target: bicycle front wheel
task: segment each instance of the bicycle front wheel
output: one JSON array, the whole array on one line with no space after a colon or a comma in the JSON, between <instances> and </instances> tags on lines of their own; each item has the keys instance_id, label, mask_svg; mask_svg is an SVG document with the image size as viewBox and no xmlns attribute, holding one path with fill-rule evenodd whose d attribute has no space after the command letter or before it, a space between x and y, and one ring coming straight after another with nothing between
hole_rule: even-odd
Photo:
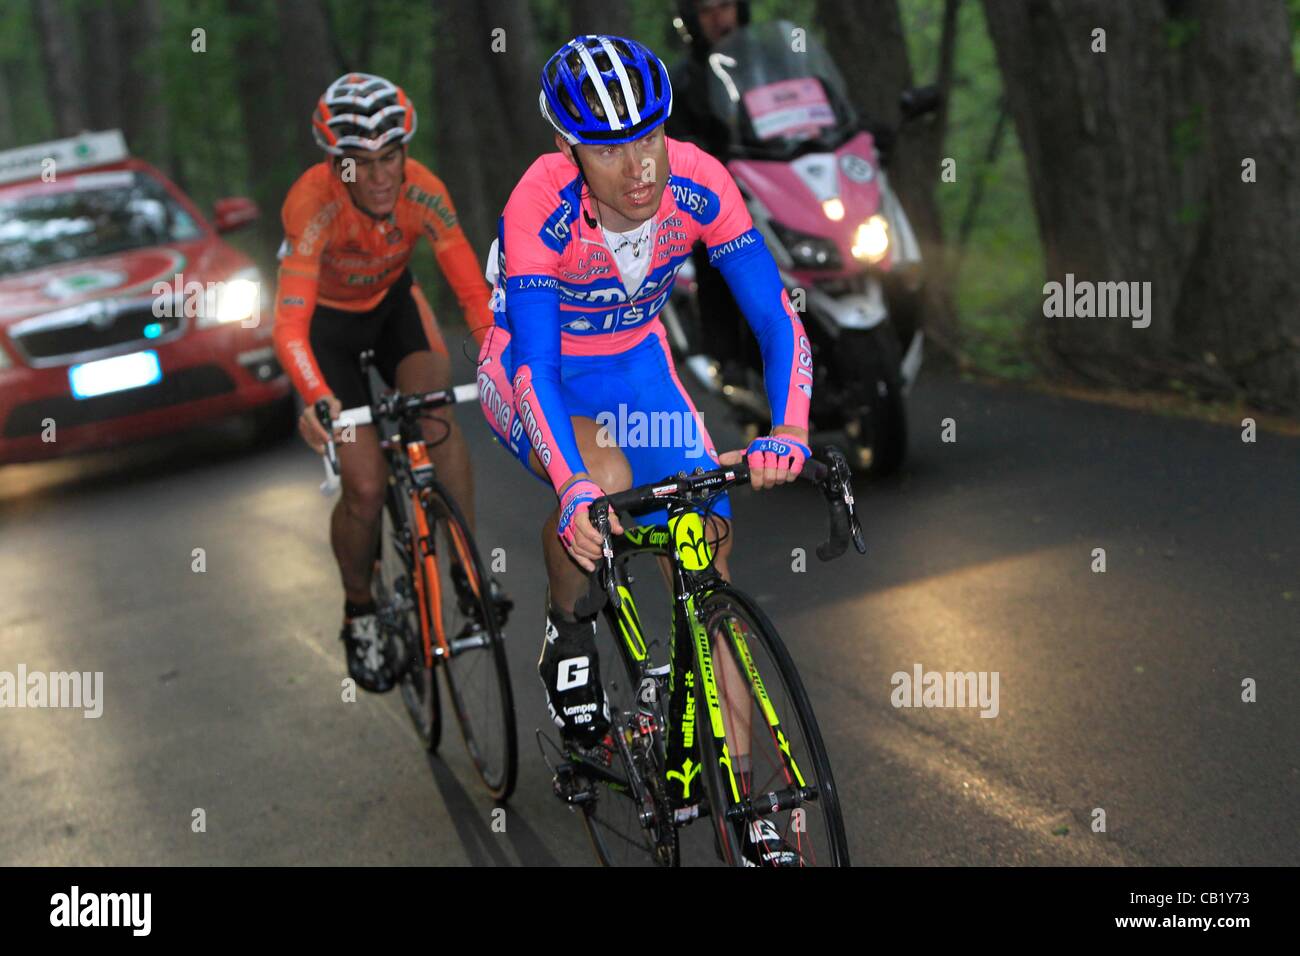
<instances>
[{"instance_id":1,"label":"bicycle front wheel","mask_svg":"<svg viewBox=\"0 0 1300 956\"><path fill-rule=\"evenodd\" d=\"M451 700L469 755L486 786L496 800L505 800L515 789L518 759L515 713L502 632L490 594L490 585L472 535L456 503L437 482L426 511L430 529L435 529L441 606L432 610L441 614L441 628L449 649L442 668Z\"/></svg>"},{"instance_id":2,"label":"bicycle front wheel","mask_svg":"<svg viewBox=\"0 0 1300 956\"><path fill-rule=\"evenodd\" d=\"M848 866L849 858L838 794L814 712L790 655L769 619L747 594L725 585L705 597L699 609L712 651L708 675L696 661L699 702L711 712L704 722L709 728L713 707L707 701L706 676L717 689L717 713L723 734L701 733L704 750L704 774L713 825L723 860L733 866Z\"/></svg>"}]
</instances>

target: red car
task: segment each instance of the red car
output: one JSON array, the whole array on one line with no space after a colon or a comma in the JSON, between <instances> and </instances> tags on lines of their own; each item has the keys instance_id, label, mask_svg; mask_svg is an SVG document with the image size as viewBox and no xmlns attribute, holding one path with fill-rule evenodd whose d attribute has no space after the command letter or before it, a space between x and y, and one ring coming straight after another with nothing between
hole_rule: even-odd
<instances>
[{"instance_id":1,"label":"red car","mask_svg":"<svg viewBox=\"0 0 1300 956\"><path fill-rule=\"evenodd\" d=\"M251 260L219 238L219 234L252 222L259 214L251 199L218 200L212 224L178 188L152 166L128 155L120 132L110 131L0 153L0 464L40 459L159 435L242 412L275 432L292 427L291 385L273 354L271 313L260 310L262 279Z\"/></svg>"}]
</instances>

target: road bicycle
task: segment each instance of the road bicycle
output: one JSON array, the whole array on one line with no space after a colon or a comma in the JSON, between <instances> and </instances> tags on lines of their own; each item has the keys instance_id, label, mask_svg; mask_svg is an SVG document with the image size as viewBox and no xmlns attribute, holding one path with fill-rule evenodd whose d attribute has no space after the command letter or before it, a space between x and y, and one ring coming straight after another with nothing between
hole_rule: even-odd
<instances>
[{"instance_id":1,"label":"road bicycle","mask_svg":"<svg viewBox=\"0 0 1300 956\"><path fill-rule=\"evenodd\" d=\"M494 799L505 800L515 788L518 761L515 715L502 629L510 606L496 598L471 532L457 504L437 477L428 451L446 437L426 442L421 423L431 410L458 403L477 402L476 384L421 394L388 393L374 400L368 352L360 358L371 404L345 410L331 423L325 402L315 405L316 414L332 437L338 429L346 440L349 428L374 424L390 472L373 585L381 635L402 645L408 662L400 680L401 696L424 747L435 753L441 741L441 707L437 672L441 672L470 757ZM340 484L334 439L326 447L326 479L321 491L331 493Z\"/></svg>"},{"instance_id":2,"label":"road bicycle","mask_svg":"<svg viewBox=\"0 0 1300 956\"><path fill-rule=\"evenodd\" d=\"M581 816L598 861L605 865L680 865L680 829L698 819L709 818L717 853L727 865L849 865L849 855L838 795L813 708L786 645L756 601L723 579L714 566L715 544L705 535L711 500L731 486L749 482L749 468L744 462L704 472L700 469L595 500L588 515L604 538L603 557L575 611L582 618L600 610L608 627L597 635L597 659L606 661L601 674L613 719L608 746L560 749L538 731L539 746L554 775L556 794ZM816 551L823 562L841 556L851 540L859 554L866 551L854 504L848 464L837 448L826 447L800 473L822 491L829 512L830 536ZM672 626L666 648L647 642L633 596L627 562L641 553L660 557L670 579ZM667 508L667 524L632 527L622 536L610 535L609 510L632 515ZM745 854L744 834L778 833L781 852L755 860Z\"/></svg>"}]
</instances>

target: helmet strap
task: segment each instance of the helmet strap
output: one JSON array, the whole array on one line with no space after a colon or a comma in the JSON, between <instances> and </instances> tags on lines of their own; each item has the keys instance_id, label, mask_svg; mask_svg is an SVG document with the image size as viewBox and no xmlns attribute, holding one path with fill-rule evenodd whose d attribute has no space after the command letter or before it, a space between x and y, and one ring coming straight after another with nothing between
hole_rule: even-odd
<instances>
[{"instance_id":1,"label":"helmet strap","mask_svg":"<svg viewBox=\"0 0 1300 956\"><path fill-rule=\"evenodd\" d=\"M575 144L570 144L573 160L577 166L582 186L590 196L593 207L599 215L598 201L594 194L591 190ZM596 228L599 219L593 219L587 212L585 208L581 208L582 192L580 188L579 199L581 211L585 220L590 228Z\"/></svg>"}]
</instances>

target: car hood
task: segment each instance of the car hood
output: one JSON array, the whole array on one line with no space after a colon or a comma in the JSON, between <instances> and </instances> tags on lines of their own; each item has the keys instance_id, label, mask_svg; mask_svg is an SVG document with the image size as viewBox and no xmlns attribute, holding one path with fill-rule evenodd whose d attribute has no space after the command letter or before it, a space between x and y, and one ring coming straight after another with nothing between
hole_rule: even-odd
<instances>
[{"instance_id":1,"label":"car hood","mask_svg":"<svg viewBox=\"0 0 1300 956\"><path fill-rule=\"evenodd\" d=\"M158 281L168 284L215 281L226 277L230 271L249 264L245 258L219 241L213 239L163 246L153 246L36 269L0 279L0 324L98 299L148 295Z\"/></svg>"}]
</instances>

